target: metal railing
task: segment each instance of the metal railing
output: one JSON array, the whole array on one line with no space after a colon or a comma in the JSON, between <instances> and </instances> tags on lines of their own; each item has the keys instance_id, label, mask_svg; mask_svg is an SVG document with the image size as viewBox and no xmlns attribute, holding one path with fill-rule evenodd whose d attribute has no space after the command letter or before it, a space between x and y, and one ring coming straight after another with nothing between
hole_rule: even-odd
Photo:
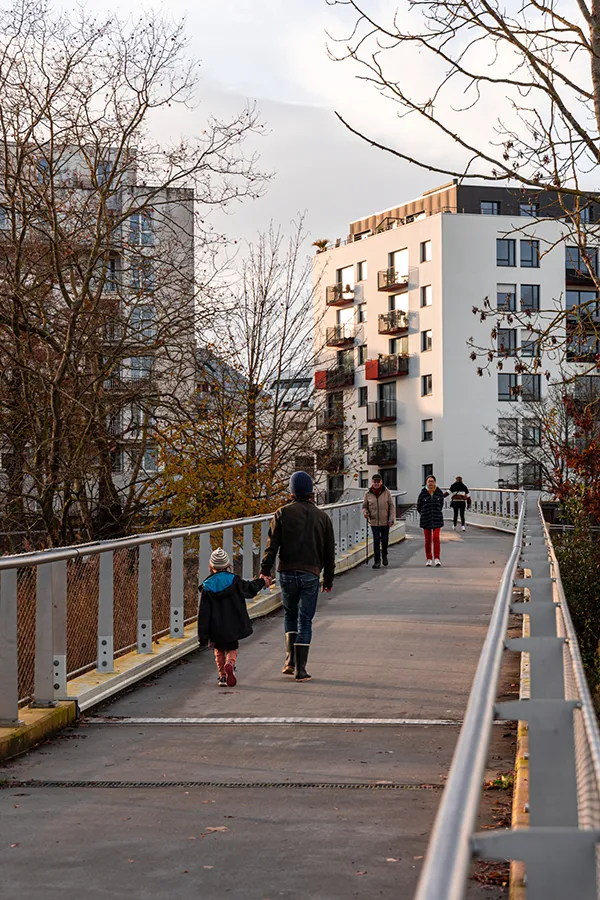
<instances>
[{"instance_id":1,"label":"metal railing","mask_svg":"<svg viewBox=\"0 0 600 900\"><path fill-rule=\"evenodd\" d=\"M271 514L213 523L0 558L0 725L17 723L19 704L31 699L34 707L50 707L67 698L67 679L93 668L104 674L114 672L115 657L133 649L140 655L153 653L153 643L164 634L176 639L184 638L184 627L197 615L198 585L209 572L209 557L215 546L223 546L232 560L234 570L248 580L257 574L266 542ZM359 500L323 506L333 520L337 558L365 540L366 526Z\"/></svg>"},{"instance_id":2,"label":"metal railing","mask_svg":"<svg viewBox=\"0 0 600 900\"><path fill-rule=\"evenodd\" d=\"M598 895L596 862L600 828L600 735L581 660L577 639L561 584L558 566L536 492L525 495L520 503L517 529L510 556L504 570L474 680L463 724L428 849L415 900L459 900L464 897L471 859L518 860L525 863L528 900L594 900ZM526 721L529 750L529 827L474 833L492 726L495 719ZM497 692L504 649L527 653L530 660L530 699L497 703ZM530 637L506 640L510 612L530 617ZM526 589L524 602L513 602L514 587ZM530 573L528 577L516 578L519 567Z\"/></svg>"}]
</instances>

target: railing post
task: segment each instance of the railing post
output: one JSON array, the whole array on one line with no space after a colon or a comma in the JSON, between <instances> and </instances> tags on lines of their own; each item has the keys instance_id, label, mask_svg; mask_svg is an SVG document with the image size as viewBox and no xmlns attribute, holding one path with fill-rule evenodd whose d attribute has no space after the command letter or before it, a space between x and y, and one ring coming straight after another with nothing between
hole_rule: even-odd
<instances>
[{"instance_id":1,"label":"railing post","mask_svg":"<svg viewBox=\"0 0 600 900\"><path fill-rule=\"evenodd\" d=\"M138 569L138 623L137 652L141 654L152 654L152 545L148 543L139 546Z\"/></svg>"},{"instance_id":2,"label":"railing post","mask_svg":"<svg viewBox=\"0 0 600 900\"><path fill-rule=\"evenodd\" d=\"M53 678L54 700L68 700L67 687L67 561L63 560L52 563L52 595L53 617L52 623L53 639Z\"/></svg>"},{"instance_id":3,"label":"railing post","mask_svg":"<svg viewBox=\"0 0 600 900\"><path fill-rule=\"evenodd\" d=\"M18 641L17 618L17 569L10 569L2 572L0 576L0 686L0 727L7 726L14 726L20 724L18 717Z\"/></svg>"},{"instance_id":4,"label":"railing post","mask_svg":"<svg viewBox=\"0 0 600 900\"><path fill-rule=\"evenodd\" d=\"M113 615L114 589L113 551L107 551L100 554L99 579L98 626L97 671L101 673L114 673L114 619Z\"/></svg>"},{"instance_id":5,"label":"railing post","mask_svg":"<svg viewBox=\"0 0 600 900\"><path fill-rule=\"evenodd\" d=\"M170 638L184 638L184 540L182 536L171 540L171 582L170 605Z\"/></svg>"},{"instance_id":6,"label":"railing post","mask_svg":"<svg viewBox=\"0 0 600 900\"><path fill-rule=\"evenodd\" d=\"M210 532L204 532L200 534L199 545L199 562L198 581L199 585L209 576L209 564L211 553L211 536Z\"/></svg>"},{"instance_id":7,"label":"railing post","mask_svg":"<svg viewBox=\"0 0 600 900\"><path fill-rule=\"evenodd\" d=\"M230 559L233 567L234 558L233 557L233 528L223 528L223 548L228 555Z\"/></svg>"},{"instance_id":8,"label":"railing post","mask_svg":"<svg viewBox=\"0 0 600 900\"><path fill-rule=\"evenodd\" d=\"M242 573L244 579L249 580L253 578L254 566L253 527L253 523L244 525L243 530L243 569Z\"/></svg>"},{"instance_id":9,"label":"railing post","mask_svg":"<svg viewBox=\"0 0 600 900\"><path fill-rule=\"evenodd\" d=\"M268 533L270 525L269 521L263 521L261 524L261 536L260 553L261 561L265 551L268 538Z\"/></svg>"},{"instance_id":10,"label":"railing post","mask_svg":"<svg viewBox=\"0 0 600 900\"><path fill-rule=\"evenodd\" d=\"M34 700L31 706L35 708L55 707L53 681L53 606L52 595L53 591L52 568L52 563L44 563L37 566L36 594L36 630L35 653Z\"/></svg>"}]
</instances>

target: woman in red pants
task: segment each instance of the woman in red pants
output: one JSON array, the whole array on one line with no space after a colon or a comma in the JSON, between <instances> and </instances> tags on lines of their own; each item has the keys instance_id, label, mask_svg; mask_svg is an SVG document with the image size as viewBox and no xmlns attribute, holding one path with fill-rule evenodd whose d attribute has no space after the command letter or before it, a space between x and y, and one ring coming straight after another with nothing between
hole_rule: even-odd
<instances>
[{"instance_id":1,"label":"woman in red pants","mask_svg":"<svg viewBox=\"0 0 600 900\"><path fill-rule=\"evenodd\" d=\"M426 566L431 566L434 559L435 566L440 566L440 530L443 526L443 516L444 494L437 486L435 477L431 474L426 480L426 484L420 493L417 502L417 510L420 514L420 526L424 531L426 562Z\"/></svg>"}]
</instances>

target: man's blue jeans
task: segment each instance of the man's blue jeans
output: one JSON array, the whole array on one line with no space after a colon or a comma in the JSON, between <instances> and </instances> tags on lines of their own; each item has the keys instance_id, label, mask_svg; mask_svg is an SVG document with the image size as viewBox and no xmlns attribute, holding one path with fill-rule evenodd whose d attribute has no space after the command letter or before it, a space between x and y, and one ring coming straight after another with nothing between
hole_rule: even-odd
<instances>
[{"instance_id":1,"label":"man's blue jeans","mask_svg":"<svg viewBox=\"0 0 600 900\"><path fill-rule=\"evenodd\" d=\"M312 635L312 622L316 611L320 582L319 576L305 571L281 571L280 580L284 613L284 632L297 632L296 643L310 644Z\"/></svg>"}]
</instances>

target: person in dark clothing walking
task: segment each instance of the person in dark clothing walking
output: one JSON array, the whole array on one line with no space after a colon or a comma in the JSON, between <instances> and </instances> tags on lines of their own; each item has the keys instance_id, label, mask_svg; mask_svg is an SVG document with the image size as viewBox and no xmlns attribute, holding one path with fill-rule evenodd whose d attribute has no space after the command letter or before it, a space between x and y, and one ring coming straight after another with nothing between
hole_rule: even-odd
<instances>
[{"instance_id":1,"label":"person in dark clothing walking","mask_svg":"<svg viewBox=\"0 0 600 900\"><path fill-rule=\"evenodd\" d=\"M450 504L453 511L453 526L456 530L459 513L461 520L461 530L465 532L465 509L468 504L469 508L471 504L471 499L468 487L464 483L461 476L456 476L455 481L450 487L449 492L445 492L445 496L451 495L451 500Z\"/></svg>"},{"instance_id":2,"label":"person in dark clothing walking","mask_svg":"<svg viewBox=\"0 0 600 900\"><path fill-rule=\"evenodd\" d=\"M431 474L426 480L426 485L420 492L417 502L417 510L420 514L420 526L424 531L426 566L431 566L433 557L436 566L441 566L440 553L440 530L443 526L443 516L444 494L437 486L435 477Z\"/></svg>"},{"instance_id":3,"label":"person in dark clothing walking","mask_svg":"<svg viewBox=\"0 0 600 900\"><path fill-rule=\"evenodd\" d=\"M332 588L335 564L335 541L332 523L327 513L319 509L313 502L313 480L306 472L298 471L291 476L289 487L291 502L277 510L271 522L266 546L261 565L261 575L270 576L278 553L279 557L278 567L283 604L286 658L282 673L295 676L296 681L310 680L306 667L312 636L312 622L316 611L319 589L319 575L323 571L322 591L329 592Z\"/></svg>"},{"instance_id":4,"label":"person in dark clothing walking","mask_svg":"<svg viewBox=\"0 0 600 900\"><path fill-rule=\"evenodd\" d=\"M395 521L395 505L390 492L383 484L382 476L377 473L373 475L370 489L365 493L362 507L364 516L370 524L373 536L374 552L374 558L373 569L379 569L382 561L384 566L388 566L388 552L389 530Z\"/></svg>"},{"instance_id":5,"label":"person in dark clothing walking","mask_svg":"<svg viewBox=\"0 0 600 900\"><path fill-rule=\"evenodd\" d=\"M198 638L201 645L208 643L214 648L215 661L218 669L218 686L235 686L237 682L235 670L240 640L250 635L253 631L246 605L246 599L252 599L263 587L268 586L269 580L262 577L247 582L229 571L230 563L229 556L221 547L210 554L210 576L200 585L200 597L198 617Z\"/></svg>"}]
</instances>

